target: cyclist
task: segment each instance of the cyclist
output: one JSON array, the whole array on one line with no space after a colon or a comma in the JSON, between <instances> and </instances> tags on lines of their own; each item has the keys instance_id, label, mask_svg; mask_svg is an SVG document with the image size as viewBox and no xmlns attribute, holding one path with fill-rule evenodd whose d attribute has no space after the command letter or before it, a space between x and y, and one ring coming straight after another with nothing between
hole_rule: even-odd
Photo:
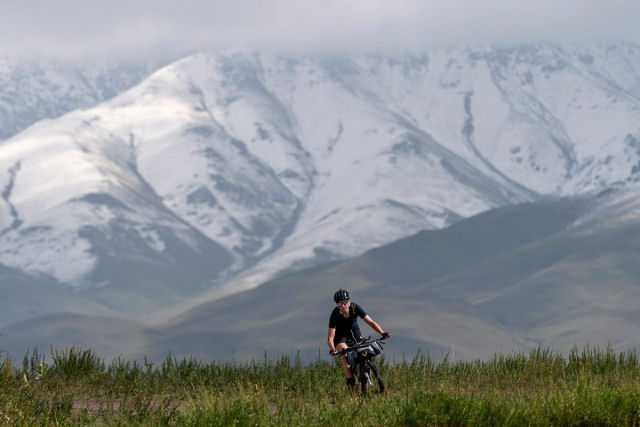
<instances>
[{"instance_id":1,"label":"cyclist","mask_svg":"<svg viewBox=\"0 0 640 427\"><path fill-rule=\"evenodd\" d=\"M384 331L365 311L359 304L352 302L348 290L340 289L334 293L334 299L336 306L333 310L330 317L327 342L330 349L330 354L332 355L347 348L349 343L356 342L362 338L359 326L357 322L358 317L362 318L369 326L386 338L391 338L391 333ZM355 379L352 371L347 361L346 355L342 355L343 368L347 384L353 389L355 386Z\"/></svg>"}]
</instances>

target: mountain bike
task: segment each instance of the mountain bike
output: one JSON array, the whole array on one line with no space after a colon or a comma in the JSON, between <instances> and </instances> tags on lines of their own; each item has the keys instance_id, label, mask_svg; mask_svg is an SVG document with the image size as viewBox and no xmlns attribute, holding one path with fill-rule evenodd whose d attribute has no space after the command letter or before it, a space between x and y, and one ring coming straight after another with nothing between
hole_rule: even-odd
<instances>
[{"instance_id":1,"label":"mountain bike","mask_svg":"<svg viewBox=\"0 0 640 427\"><path fill-rule=\"evenodd\" d=\"M373 339L369 337L354 343L345 349L334 354L334 356L340 356L346 353L347 361L353 372L356 379L356 383L359 383L361 388L361 394L365 395L368 389L373 389L379 393L383 393L385 389L383 381L379 375L378 370L373 361L376 356L382 353L383 348L381 342L387 338L383 338Z\"/></svg>"}]
</instances>

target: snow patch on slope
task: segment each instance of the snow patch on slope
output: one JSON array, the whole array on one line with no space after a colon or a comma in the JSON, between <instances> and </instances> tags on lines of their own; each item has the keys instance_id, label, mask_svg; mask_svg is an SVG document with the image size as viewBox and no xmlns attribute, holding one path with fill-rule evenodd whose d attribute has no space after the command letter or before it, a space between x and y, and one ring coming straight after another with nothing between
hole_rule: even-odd
<instances>
[{"instance_id":1,"label":"snow patch on slope","mask_svg":"<svg viewBox=\"0 0 640 427\"><path fill-rule=\"evenodd\" d=\"M163 258L172 249L166 229L197 254L205 241L220 249L219 268L208 280L234 290L257 285L281 271L350 256L421 230L444 227L458 220L495 207L551 196L562 196L634 183L640 170L640 50L636 45L578 47L543 44L510 48L487 47L432 51L422 55L282 56L246 51L192 55L159 70L139 85L91 109L76 111L54 121L44 121L0 144L0 256L6 265L55 277L65 283L83 283L101 258L89 236L107 235L117 229L136 234L135 243Z\"/></svg>"}]
</instances>

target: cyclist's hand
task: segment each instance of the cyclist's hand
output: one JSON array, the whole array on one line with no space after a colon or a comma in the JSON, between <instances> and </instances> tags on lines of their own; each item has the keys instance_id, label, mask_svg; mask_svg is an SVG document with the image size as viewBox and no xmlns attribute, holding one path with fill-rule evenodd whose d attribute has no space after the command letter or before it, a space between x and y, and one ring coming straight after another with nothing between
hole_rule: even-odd
<instances>
[{"instance_id":1,"label":"cyclist's hand","mask_svg":"<svg viewBox=\"0 0 640 427\"><path fill-rule=\"evenodd\" d=\"M329 353L331 356L335 355L336 351L334 349L330 349Z\"/></svg>"},{"instance_id":2,"label":"cyclist's hand","mask_svg":"<svg viewBox=\"0 0 640 427\"><path fill-rule=\"evenodd\" d=\"M387 339L391 338L391 333L389 332L383 332L382 335L383 338Z\"/></svg>"}]
</instances>

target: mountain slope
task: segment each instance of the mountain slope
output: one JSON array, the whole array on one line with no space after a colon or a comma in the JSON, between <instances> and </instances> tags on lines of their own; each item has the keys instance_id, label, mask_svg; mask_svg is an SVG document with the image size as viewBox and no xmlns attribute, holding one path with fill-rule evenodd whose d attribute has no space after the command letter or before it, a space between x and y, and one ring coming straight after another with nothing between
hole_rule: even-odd
<instances>
[{"instance_id":1,"label":"mountain slope","mask_svg":"<svg viewBox=\"0 0 640 427\"><path fill-rule=\"evenodd\" d=\"M88 328L75 334L75 344L95 345L111 357L115 348L111 342L126 341L128 354L138 357L145 354L156 360L164 358L169 350L175 355L192 355L206 359L243 360L261 357L265 349L272 355L299 351L305 361L324 355L328 314L333 307L331 296L338 287L347 287L354 297L384 328L393 332L394 337L387 347L387 355L396 357L411 356L420 348L437 359L447 354L458 359L488 358L497 352L525 351L539 345L563 352L575 345L611 345L617 350L639 345L635 332L638 326L635 303L640 289L637 284L640 223L640 197L637 188L604 193L598 196L553 200L499 208L473 217L441 230L425 231L370 251L353 259L317 267L281 277L256 288L198 305L166 323L157 323L154 328L137 325L134 339L124 329L103 344ZM40 345L68 343L70 338L64 331L83 322L83 316L57 318L46 317L7 327L6 341L14 352L23 352L30 333L43 321L51 334L36 341ZM365 334L374 333L366 326L362 326Z\"/></svg>"},{"instance_id":2,"label":"mountain slope","mask_svg":"<svg viewBox=\"0 0 640 427\"><path fill-rule=\"evenodd\" d=\"M0 261L7 266L59 286L127 315L144 316L159 308L209 298L254 287L284 271L349 257L421 230L441 228L488 209L535 200L550 195L568 195L634 184L640 171L638 72L640 49L634 44L584 46L543 44L510 48L490 47L432 51L424 55L281 56L245 51L190 56L159 70L137 86L100 105L37 124L0 144Z\"/></svg>"},{"instance_id":3,"label":"mountain slope","mask_svg":"<svg viewBox=\"0 0 640 427\"><path fill-rule=\"evenodd\" d=\"M398 338L389 345L396 354L415 352L419 346L435 357L452 346L459 358L488 357L498 351L526 350L537 345L564 352L574 345L613 345L616 350L639 344L635 332L639 324L634 302L639 291L637 257L640 250L637 237L640 232L637 207L633 218L621 215L640 200L635 190L589 199L560 200L498 209L474 217L442 230L421 233L368 252L352 260L283 277L252 290L201 305L176 318L157 345L165 349L172 343L181 351L229 358L228 348L236 348L236 354L255 355L260 346L274 350L302 348L310 358L314 348L322 347L332 292L339 287L348 287L357 301ZM208 335L231 334L224 340L208 340Z\"/></svg>"},{"instance_id":4,"label":"mountain slope","mask_svg":"<svg viewBox=\"0 0 640 427\"><path fill-rule=\"evenodd\" d=\"M108 62L70 61L38 59L23 59L0 56L0 140L7 139L40 120L56 118L73 110L92 107L136 85L157 68L160 61L140 62L120 62L112 63Z\"/></svg>"},{"instance_id":5,"label":"mountain slope","mask_svg":"<svg viewBox=\"0 0 640 427\"><path fill-rule=\"evenodd\" d=\"M55 283L42 277L32 277L14 269L9 268L0 264L0 305L0 324L4 325L19 322L34 317L65 311L73 311L85 314L99 314L105 316L114 315L114 312L90 300L66 291Z\"/></svg>"},{"instance_id":6,"label":"mountain slope","mask_svg":"<svg viewBox=\"0 0 640 427\"><path fill-rule=\"evenodd\" d=\"M172 342L176 351L229 358L229 348L236 348L236 355L253 356L261 347L278 351L303 349L308 357L319 347L324 348L327 318L331 308L331 296L338 287L347 287L352 294L384 327L394 331L394 353L415 352L419 346L438 358L442 351L450 351L452 343L458 357L488 357L499 349L506 351L523 349L532 344L495 320L490 313L478 309L457 294L452 297L441 291L431 292L424 284L487 262L495 257L562 231L588 210L588 201L579 199L506 207L473 217L443 230L423 232L373 250L351 260L286 276L252 290L201 305L179 316L164 330L168 336L156 346L166 349ZM221 348L216 345L220 340L213 339L218 332L230 335ZM212 334L212 339L203 338Z\"/></svg>"}]
</instances>

